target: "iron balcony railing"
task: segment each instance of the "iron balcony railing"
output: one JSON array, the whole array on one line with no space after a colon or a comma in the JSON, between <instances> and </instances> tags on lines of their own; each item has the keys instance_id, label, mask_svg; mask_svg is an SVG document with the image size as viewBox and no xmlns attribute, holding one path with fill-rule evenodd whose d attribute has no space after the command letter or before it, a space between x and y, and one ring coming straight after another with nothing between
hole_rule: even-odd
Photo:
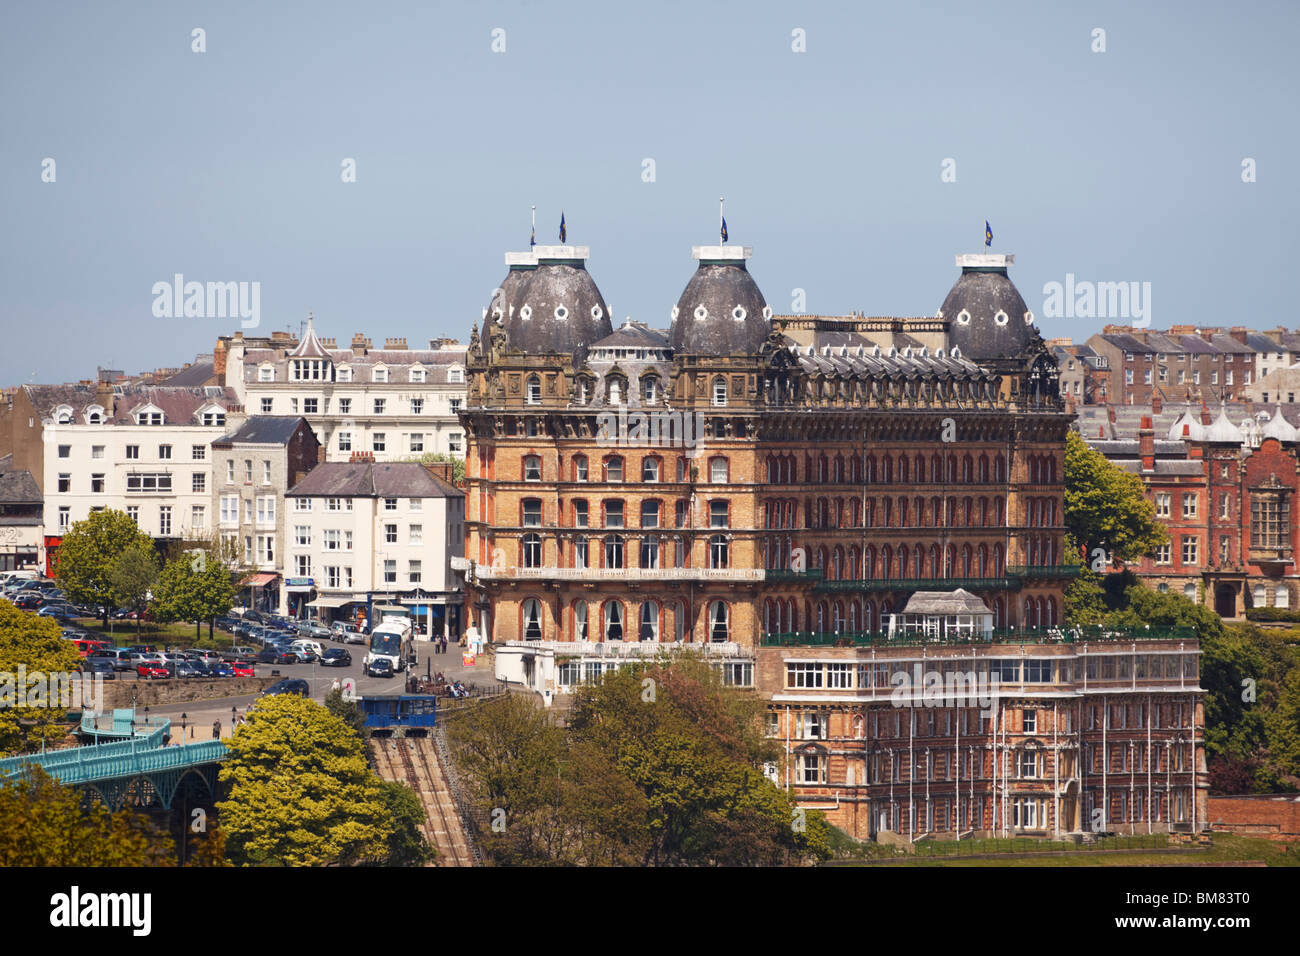
<instances>
[{"instance_id":1,"label":"iron balcony railing","mask_svg":"<svg viewBox=\"0 0 1300 956\"><path fill-rule=\"evenodd\" d=\"M828 592L891 591L912 590L950 590L961 588L969 590L986 589L1008 589L1014 587L1011 577L963 578L944 577L940 578L907 578L824 580L814 586L814 590Z\"/></svg>"},{"instance_id":2,"label":"iron balcony railing","mask_svg":"<svg viewBox=\"0 0 1300 956\"><path fill-rule=\"evenodd\" d=\"M1197 631L1189 626L1122 630L1087 628L998 629L984 634L939 637L918 633L896 634L892 637L885 632L795 632L762 634L759 645L765 647L868 647L913 646L925 644L957 645L972 644L1055 644L1114 643L1155 640L1189 642L1197 640Z\"/></svg>"}]
</instances>

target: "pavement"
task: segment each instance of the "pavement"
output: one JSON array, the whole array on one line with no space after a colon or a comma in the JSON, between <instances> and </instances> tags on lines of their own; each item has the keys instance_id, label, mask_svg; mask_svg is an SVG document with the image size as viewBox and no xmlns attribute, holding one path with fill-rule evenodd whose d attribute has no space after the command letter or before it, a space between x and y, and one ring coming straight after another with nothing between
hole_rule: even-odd
<instances>
[{"instance_id":1,"label":"pavement","mask_svg":"<svg viewBox=\"0 0 1300 956\"><path fill-rule=\"evenodd\" d=\"M313 699L322 702L331 690L334 682L349 677L355 680L358 695L397 694L405 691L405 672L390 678L376 678L363 675L361 663L367 649L362 645L342 645L322 640L323 647L345 646L352 656L352 665L345 667L322 667L317 663L284 665L256 664L255 675L261 677L277 676L284 678L301 678L308 681ZM173 740L178 740L183 728L186 743L214 739L213 723L220 720L219 736L224 740L232 735L232 721L242 720L257 699L257 694L150 706L149 716L170 718L173 726ZM450 681L459 680L484 687L496 685L491 656L480 655L474 666L464 666L461 649L450 643L446 654L434 654L432 642L416 642L418 660L413 672L422 677L440 672Z\"/></svg>"}]
</instances>

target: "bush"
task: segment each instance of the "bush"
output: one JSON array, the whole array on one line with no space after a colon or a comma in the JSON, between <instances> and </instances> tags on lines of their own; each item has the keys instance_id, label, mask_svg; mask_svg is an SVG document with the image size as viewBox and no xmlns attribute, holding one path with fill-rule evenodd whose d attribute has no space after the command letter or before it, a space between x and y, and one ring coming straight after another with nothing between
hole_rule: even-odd
<instances>
[{"instance_id":1,"label":"bush","mask_svg":"<svg viewBox=\"0 0 1300 956\"><path fill-rule=\"evenodd\" d=\"M1288 622L1300 622L1300 611L1290 610L1271 607L1251 608L1245 611L1246 620L1255 621Z\"/></svg>"}]
</instances>

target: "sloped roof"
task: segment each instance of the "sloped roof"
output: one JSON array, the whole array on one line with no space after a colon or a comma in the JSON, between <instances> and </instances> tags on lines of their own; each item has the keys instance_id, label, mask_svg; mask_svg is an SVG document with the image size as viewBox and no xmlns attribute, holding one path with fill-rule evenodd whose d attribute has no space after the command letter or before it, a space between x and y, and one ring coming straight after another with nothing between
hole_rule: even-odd
<instances>
[{"instance_id":1,"label":"sloped roof","mask_svg":"<svg viewBox=\"0 0 1300 956\"><path fill-rule=\"evenodd\" d=\"M290 440L300 423L306 424L306 420L299 416L259 416L251 416L235 432L226 434L212 442L213 447L224 447L236 444L269 444L284 445Z\"/></svg>"},{"instance_id":2,"label":"sloped roof","mask_svg":"<svg viewBox=\"0 0 1300 956\"><path fill-rule=\"evenodd\" d=\"M195 362L183 368L174 375L159 383L162 387L195 387L202 386L214 378L214 363L210 360L200 362Z\"/></svg>"},{"instance_id":3,"label":"sloped roof","mask_svg":"<svg viewBox=\"0 0 1300 956\"><path fill-rule=\"evenodd\" d=\"M40 490L30 472L24 469L0 471L0 502L9 505L21 505L25 504L38 505L42 503L43 499Z\"/></svg>"},{"instance_id":4,"label":"sloped roof","mask_svg":"<svg viewBox=\"0 0 1300 956\"><path fill-rule=\"evenodd\" d=\"M461 496L463 492L436 478L420 463L333 462L319 464L286 494L290 497L394 497L425 498Z\"/></svg>"},{"instance_id":5,"label":"sloped roof","mask_svg":"<svg viewBox=\"0 0 1300 956\"><path fill-rule=\"evenodd\" d=\"M911 596L903 610L905 614L952 615L961 614L992 614L992 612L980 598L965 589L959 588L951 591L917 591Z\"/></svg>"}]
</instances>

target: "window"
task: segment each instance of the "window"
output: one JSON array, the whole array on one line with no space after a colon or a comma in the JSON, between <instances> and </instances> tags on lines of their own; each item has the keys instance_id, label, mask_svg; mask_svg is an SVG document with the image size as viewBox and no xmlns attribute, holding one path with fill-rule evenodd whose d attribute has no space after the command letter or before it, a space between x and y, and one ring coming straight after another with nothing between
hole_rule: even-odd
<instances>
[{"instance_id":1,"label":"window","mask_svg":"<svg viewBox=\"0 0 1300 956\"><path fill-rule=\"evenodd\" d=\"M125 458L129 460L138 460L140 456L139 453L139 445L129 445L125 446ZM59 446L59 457L64 458L69 457L70 446Z\"/></svg>"},{"instance_id":2,"label":"window","mask_svg":"<svg viewBox=\"0 0 1300 956\"><path fill-rule=\"evenodd\" d=\"M310 526L295 525L294 528L294 540L295 546L302 547L309 547L311 544L311 530Z\"/></svg>"},{"instance_id":3,"label":"window","mask_svg":"<svg viewBox=\"0 0 1300 956\"><path fill-rule=\"evenodd\" d=\"M413 383L424 383L426 380L426 370L423 368L412 368L409 372L409 381Z\"/></svg>"},{"instance_id":4,"label":"window","mask_svg":"<svg viewBox=\"0 0 1300 956\"><path fill-rule=\"evenodd\" d=\"M656 528L660 527L660 502L656 500L643 500L641 507L641 515L640 526L643 528Z\"/></svg>"},{"instance_id":5,"label":"window","mask_svg":"<svg viewBox=\"0 0 1300 956\"><path fill-rule=\"evenodd\" d=\"M384 525L385 531L385 543L390 544L394 544L398 543L398 527L396 523L388 523Z\"/></svg>"},{"instance_id":6,"label":"window","mask_svg":"<svg viewBox=\"0 0 1300 956\"><path fill-rule=\"evenodd\" d=\"M309 414L311 415L318 414L319 402L317 398L303 398L303 414Z\"/></svg>"},{"instance_id":7,"label":"window","mask_svg":"<svg viewBox=\"0 0 1300 956\"><path fill-rule=\"evenodd\" d=\"M295 574L301 577L311 577L311 559L309 555L294 555Z\"/></svg>"},{"instance_id":8,"label":"window","mask_svg":"<svg viewBox=\"0 0 1300 956\"><path fill-rule=\"evenodd\" d=\"M1125 385L1132 385L1134 381L1133 369L1125 369Z\"/></svg>"},{"instance_id":9,"label":"window","mask_svg":"<svg viewBox=\"0 0 1300 956\"><path fill-rule=\"evenodd\" d=\"M542 537L535 532L529 532L522 537L522 545L523 567L528 568L540 568L542 564Z\"/></svg>"},{"instance_id":10,"label":"window","mask_svg":"<svg viewBox=\"0 0 1300 956\"><path fill-rule=\"evenodd\" d=\"M1026 734L1033 734L1037 733L1037 710L1025 710L1022 714L1022 732ZM1047 664L1050 669L1050 662L1044 661L1030 661L1031 664Z\"/></svg>"},{"instance_id":11,"label":"window","mask_svg":"<svg viewBox=\"0 0 1300 956\"><path fill-rule=\"evenodd\" d=\"M350 431L340 431L338 434L338 443L340 451L352 451L352 435Z\"/></svg>"},{"instance_id":12,"label":"window","mask_svg":"<svg viewBox=\"0 0 1300 956\"><path fill-rule=\"evenodd\" d=\"M422 415L424 406L424 398L413 398L410 400L411 412L412 415Z\"/></svg>"},{"instance_id":13,"label":"window","mask_svg":"<svg viewBox=\"0 0 1300 956\"><path fill-rule=\"evenodd\" d=\"M603 617L606 641L621 641L623 637L623 609L621 603L617 601L610 601L605 606Z\"/></svg>"},{"instance_id":14,"label":"window","mask_svg":"<svg viewBox=\"0 0 1300 956\"><path fill-rule=\"evenodd\" d=\"M226 460L226 479L227 483L232 483L235 481L234 466L233 460Z\"/></svg>"},{"instance_id":15,"label":"window","mask_svg":"<svg viewBox=\"0 0 1300 956\"><path fill-rule=\"evenodd\" d=\"M658 458L648 457L642 461L642 481L648 483L653 483L659 481L661 463Z\"/></svg>"},{"instance_id":16,"label":"window","mask_svg":"<svg viewBox=\"0 0 1300 956\"><path fill-rule=\"evenodd\" d=\"M610 483L623 481L623 459L617 456L613 456L605 460L605 480Z\"/></svg>"},{"instance_id":17,"label":"window","mask_svg":"<svg viewBox=\"0 0 1300 956\"><path fill-rule=\"evenodd\" d=\"M261 496L256 499L257 515L257 525L263 525L274 524L276 519L276 498L273 496Z\"/></svg>"},{"instance_id":18,"label":"window","mask_svg":"<svg viewBox=\"0 0 1300 956\"><path fill-rule=\"evenodd\" d=\"M70 490L70 473L62 473L58 475L58 491L61 493L68 493Z\"/></svg>"},{"instance_id":19,"label":"window","mask_svg":"<svg viewBox=\"0 0 1300 956\"><path fill-rule=\"evenodd\" d=\"M263 460L263 467L262 484L272 484L272 471L271 462L268 460Z\"/></svg>"},{"instance_id":20,"label":"window","mask_svg":"<svg viewBox=\"0 0 1300 956\"><path fill-rule=\"evenodd\" d=\"M409 441L410 451L414 453L424 452L424 433L409 433Z\"/></svg>"},{"instance_id":21,"label":"window","mask_svg":"<svg viewBox=\"0 0 1300 956\"><path fill-rule=\"evenodd\" d=\"M463 384L464 380L464 371L462 368L454 367L449 369L448 374L448 381L452 384Z\"/></svg>"},{"instance_id":22,"label":"window","mask_svg":"<svg viewBox=\"0 0 1300 956\"><path fill-rule=\"evenodd\" d=\"M165 536L170 536L172 532L172 506L161 506L159 510L160 514L160 535Z\"/></svg>"},{"instance_id":23,"label":"window","mask_svg":"<svg viewBox=\"0 0 1300 956\"><path fill-rule=\"evenodd\" d=\"M710 522L709 526L712 528L725 528L729 527L729 501L710 501Z\"/></svg>"},{"instance_id":24,"label":"window","mask_svg":"<svg viewBox=\"0 0 1300 956\"><path fill-rule=\"evenodd\" d=\"M459 455L462 451L462 435L456 431L448 434L448 448L450 453L454 455Z\"/></svg>"},{"instance_id":25,"label":"window","mask_svg":"<svg viewBox=\"0 0 1300 956\"><path fill-rule=\"evenodd\" d=\"M386 405L386 399L382 398L375 398L373 401L373 414L378 415L384 414Z\"/></svg>"},{"instance_id":26,"label":"window","mask_svg":"<svg viewBox=\"0 0 1300 956\"><path fill-rule=\"evenodd\" d=\"M251 484L253 480L253 466L251 460L244 460L244 482Z\"/></svg>"},{"instance_id":27,"label":"window","mask_svg":"<svg viewBox=\"0 0 1300 956\"><path fill-rule=\"evenodd\" d=\"M192 492L197 493L203 493L206 489L206 475L202 472L196 472L192 474Z\"/></svg>"},{"instance_id":28,"label":"window","mask_svg":"<svg viewBox=\"0 0 1300 956\"><path fill-rule=\"evenodd\" d=\"M542 466L540 456L532 455L525 457L523 462L524 480L531 482L541 481L542 475Z\"/></svg>"},{"instance_id":29,"label":"window","mask_svg":"<svg viewBox=\"0 0 1300 956\"><path fill-rule=\"evenodd\" d=\"M1197 502L1199 497L1194 493L1184 493L1182 500L1182 509L1184 518L1195 518L1197 515L1198 507Z\"/></svg>"},{"instance_id":30,"label":"window","mask_svg":"<svg viewBox=\"0 0 1300 956\"><path fill-rule=\"evenodd\" d=\"M325 583L327 588L334 589L338 589L340 577L338 566L325 566L324 570L325 574Z\"/></svg>"},{"instance_id":31,"label":"window","mask_svg":"<svg viewBox=\"0 0 1300 956\"><path fill-rule=\"evenodd\" d=\"M589 527L589 513L588 502L585 500L577 500L573 502L574 527L584 528ZM527 516L527 502L525 502L525 513ZM540 510L540 501L538 503L537 502ZM540 513L539 515L539 525L540 523Z\"/></svg>"},{"instance_id":32,"label":"window","mask_svg":"<svg viewBox=\"0 0 1300 956\"><path fill-rule=\"evenodd\" d=\"M1220 507L1219 510L1219 518L1230 518L1230 499L1228 495L1222 495L1219 500Z\"/></svg>"},{"instance_id":33,"label":"window","mask_svg":"<svg viewBox=\"0 0 1300 956\"><path fill-rule=\"evenodd\" d=\"M262 414L271 414L273 411L273 399L270 397L264 397L260 399L260 410Z\"/></svg>"},{"instance_id":34,"label":"window","mask_svg":"<svg viewBox=\"0 0 1300 956\"><path fill-rule=\"evenodd\" d=\"M58 524L60 531L67 531L70 527L70 508L66 506L59 507ZM138 520L138 507L136 507L136 517Z\"/></svg>"},{"instance_id":35,"label":"window","mask_svg":"<svg viewBox=\"0 0 1300 956\"><path fill-rule=\"evenodd\" d=\"M373 369L372 376L372 381L378 383L384 383L389 382L388 369L384 367L377 367Z\"/></svg>"},{"instance_id":36,"label":"window","mask_svg":"<svg viewBox=\"0 0 1300 956\"><path fill-rule=\"evenodd\" d=\"M422 524L411 524L408 530L409 539L408 543L412 545L422 545Z\"/></svg>"},{"instance_id":37,"label":"window","mask_svg":"<svg viewBox=\"0 0 1300 956\"><path fill-rule=\"evenodd\" d=\"M1281 493L1265 493L1251 492L1251 547L1268 549L1280 549L1289 547L1290 538L1289 525L1289 499Z\"/></svg>"},{"instance_id":38,"label":"window","mask_svg":"<svg viewBox=\"0 0 1300 956\"><path fill-rule=\"evenodd\" d=\"M376 452L382 452L386 450L386 433L376 432L372 436L372 450Z\"/></svg>"},{"instance_id":39,"label":"window","mask_svg":"<svg viewBox=\"0 0 1300 956\"><path fill-rule=\"evenodd\" d=\"M605 511L605 526L612 528L621 528L625 527L624 520L624 502L621 500L609 500L604 503Z\"/></svg>"},{"instance_id":40,"label":"window","mask_svg":"<svg viewBox=\"0 0 1300 956\"><path fill-rule=\"evenodd\" d=\"M395 497L386 497L383 499L384 505L384 511L398 511L398 499Z\"/></svg>"},{"instance_id":41,"label":"window","mask_svg":"<svg viewBox=\"0 0 1300 956\"><path fill-rule=\"evenodd\" d=\"M584 456L576 456L574 459L574 480L577 482L586 482L588 479L588 459Z\"/></svg>"},{"instance_id":42,"label":"window","mask_svg":"<svg viewBox=\"0 0 1300 956\"><path fill-rule=\"evenodd\" d=\"M1198 537L1186 536L1182 540L1182 562L1186 565L1193 565L1197 564L1198 558Z\"/></svg>"},{"instance_id":43,"label":"window","mask_svg":"<svg viewBox=\"0 0 1300 956\"><path fill-rule=\"evenodd\" d=\"M604 539L605 561L605 567L609 569L622 569L624 565L624 538L620 535L609 535Z\"/></svg>"},{"instance_id":44,"label":"window","mask_svg":"<svg viewBox=\"0 0 1300 956\"><path fill-rule=\"evenodd\" d=\"M127 475L127 491L141 493L172 492L172 476L168 474L137 474Z\"/></svg>"},{"instance_id":45,"label":"window","mask_svg":"<svg viewBox=\"0 0 1300 956\"><path fill-rule=\"evenodd\" d=\"M348 415L351 411L352 398L340 398L338 405L339 413L343 415Z\"/></svg>"},{"instance_id":46,"label":"window","mask_svg":"<svg viewBox=\"0 0 1300 956\"><path fill-rule=\"evenodd\" d=\"M105 446L101 445L94 445L91 449L91 459L103 459L105 455Z\"/></svg>"},{"instance_id":47,"label":"window","mask_svg":"<svg viewBox=\"0 0 1300 956\"><path fill-rule=\"evenodd\" d=\"M220 503L220 521L223 526L238 525L238 516L239 498L233 495L221 496Z\"/></svg>"},{"instance_id":48,"label":"window","mask_svg":"<svg viewBox=\"0 0 1300 956\"><path fill-rule=\"evenodd\" d=\"M799 756L799 764L800 782L804 784L820 784L826 782L826 759L817 753L805 753Z\"/></svg>"},{"instance_id":49,"label":"window","mask_svg":"<svg viewBox=\"0 0 1300 956\"><path fill-rule=\"evenodd\" d=\"M1027 750L1020 753L1019 766L1019 777L1022 779L1032 779L1038 777L1038 756L1037 751Z\"/></svg>"},{"instance_id":50,"label":"window","mask_svg":"<svg viewBox=\"0 0 1300 956\"><path fill-rule=\"evenodd\" d=\"M131 505L126 507L126 514L138 528L139 522L139 513L140 509L139 506Z\"/></svg>"},{"instance_id":51,"label":"window","mask_svg":"<svg viewBox=\"0 0 1300 956\"><path fill-rule=\"evenodd\" d=\"M657 380L653 377L643 380L643 404L648 405L654 405L657 401Z\"/></svg>"},{"instance_id":52,"label":"window","mask_svg":"<svg viewBox=\"0 0 1300 956\"><path fill-rule=\"evenodd\" d=\"M298 414L299 410L299 398L295 397L290 397L290 410L291 414Z\"/></svg>"},{"instance_id":53,"label":"window","mask_svg":"<svg viewBox=\"0 0 1300 956\"><path fill-rule=\"evenodd\" d=\"M410 583L415 584L421 583L422 575L422 560L410 560L408 570L408 579Z\"/></svg>"},{"instance_id":54,"label":"window","mask_svg":"<svg viewBox=\"0 0 1300 956\"><path fill-rule=\"evenodd\" d=\"M537 405L541 404L541 386L540 379L536 376L530 376L527 381L526 388L526 396L525 400L527 405Z\"/></svg>"},{"instance_id":55,"label":"window","mask_svg":"<svg viewBox=\"0 0 1300 956\"><path fill-rule=\"evenodd\" d=\"M724 602L718 601L709 606L710 640L714 642L725 642L729 640L729 608Z\"/></svg>"},{"instance_id":56,"label":"window","mask_svg":"<svg viewBox=\"0 0 1300 956\"><path fill-rule=\"evenodd\" d=\"M384 560L383 567L383 579L384 583L389 584L396 583L397 574L396 569L396 560Z\"/></svg>"},{"instance_id":57,"label":"window","mask_svg":"<svg viewBox=\"0 0 1300 956\"><path fill-rule=\"evenodd\" d=\"M1167 544L1163 544L1156 547L1154 551L1154 563L1158 565L1167 565L1171 563L1171 545Z\"/></svg>"},{"instance_id":58,"label":"window","mask_svg":"<svg viewBox=\"0 0 1300 956\"><path fill-rule=\"evenodd\" d=\"M250 536L244 536L244 564L249 565L254 564L254 555L253 538Z\"/></svg>"},{"instance_id":59,"label":"window","mask_svg":"<svg viewBox=\"0 0 1300 956\"><path fill-rule=\"evenodd\" d=\"M728 480L728 462L726 458L722 457L715 457L710 460L710 482L717 484L725 484Z\"/></svg>"},{"instance_id":60,"label":"window","mask_svg":"<svg viewBox=\"0 0 1300 956\"><path fill-rule=\"evenodd\" d=\"M713 535L709 541L709 567L713 569L724 569L728 567L729 557L729 544L725 535Z\"/></svg>"},{"instance_id":61,"label":"window","mask_svg":"<svg viewBox=\"0 0 1300 956\"><path fill-rule=\"evenodd\" d=\"M727 391L725 379L720 376L713 381L712 396L712 405L716 407L725 407L727 404Z\"/></svg>"},{"instance_id":62,"label":"window","mask_svg":"<svg viewBox=\"0 0 1300 956\"><path fill-rule=\"evenodd\" d=\"M449 413L454 416L459 414L463 403L463 400L459 398L451 398L449 401Z\"/></svg>"}]
</instances>

